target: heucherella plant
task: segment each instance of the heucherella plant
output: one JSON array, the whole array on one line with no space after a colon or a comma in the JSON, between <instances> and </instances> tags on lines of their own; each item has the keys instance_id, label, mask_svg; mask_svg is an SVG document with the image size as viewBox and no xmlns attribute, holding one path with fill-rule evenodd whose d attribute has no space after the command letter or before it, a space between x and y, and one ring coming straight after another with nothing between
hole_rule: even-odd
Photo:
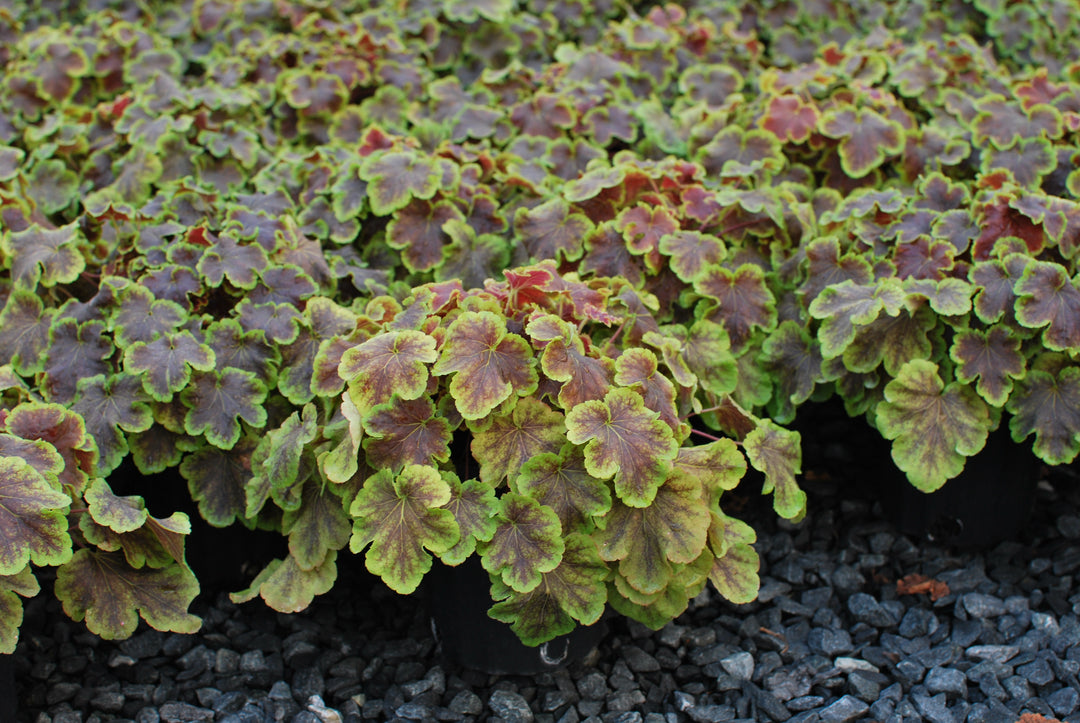
<instances>
[{"instance_id":1,"label":"heucherella plant","mask_svg":"<svg viewBox=\"0 0 1080 723\"><path fill-rule=\"evenodd\" d=\"M656 305L622 280L581 281L550 262L506 271L505 280L469 290L456 281L418 286L402 304L383 296L369 302L364 330L343 343L328 341L317 356L337 359L337 379L327 378L316 400L269 432L251 455L255 478L246 486L247 515L257 515L268 505L280 506L291 555L272 563L237 600L259 595L279 610L298 594L318 594L332 581L335 555L347 545L396 592L413 593L436 559L453 566L476 554L493 578L493 616L510 624L524 642L536 644L598 619L606 605L656 627L679 614L709 580L730 600L744 603L756 597L758 560L751 527L721 511L721 496L739 483L749 463L763 472L779 513L794 519L805 511L805 497L795 482L800 460L797 435L744 412L728 397L716 399L697 382L703 358L682 352L686 340L669 336L643 308ZM687 420L711 399L735 434L694 433ZM647 334L669 351L666 357L638 343Z\"/></svg>"}]
</instances>

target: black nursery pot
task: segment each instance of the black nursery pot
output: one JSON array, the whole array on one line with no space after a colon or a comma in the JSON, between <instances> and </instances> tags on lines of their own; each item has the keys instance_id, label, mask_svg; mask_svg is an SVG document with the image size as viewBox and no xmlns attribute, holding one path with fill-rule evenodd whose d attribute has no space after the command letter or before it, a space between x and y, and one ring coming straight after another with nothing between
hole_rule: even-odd
<instances>
[{"instance_id":1,"label":"black nursery pot","mask_svg":"<svg viewBox=\"0 0 1080 723\"><path fill-rule=\"evenodd\" d=\"M602 621L587 627L580 626L571 632L536 647L525 646L517 637L508 625L489 617L487 612L491 605L489 576L477 558L470 558L459 566L451 567L436 563L426 579L432 626L445 658L459 666L492 674L533 675L559 669L585 657L598 646L606 631L606 624Z\"/></svg>"},{"instance_id":2,"label":"black nursery pot","mask_svg":"<svg viewBox=\"0 0 1080 723\"><path fill-rule=\"evenodd\" d=\"M17 701L15 686L15 665L13 655L9 654L0 654L0 721L16 721Z\"/></svg>"},{"instance_id":3,"label":"black nursery pot","mask_svg":"<svg viewBox=\"0 0 1080 723\"><path fill-rule=\"evenodd\" d=\"M1042 463L1031 450L1031 444L1018 444L1011 439L1006 419L990 434L983 450L968 460L962 473L935 492L925 493L915 488L887 457L880 476L880 497L885 514L904 533L929 539L938 543L963 547L988 547L1017 536L1031 516Z\"/></svg>"}]
</instances>

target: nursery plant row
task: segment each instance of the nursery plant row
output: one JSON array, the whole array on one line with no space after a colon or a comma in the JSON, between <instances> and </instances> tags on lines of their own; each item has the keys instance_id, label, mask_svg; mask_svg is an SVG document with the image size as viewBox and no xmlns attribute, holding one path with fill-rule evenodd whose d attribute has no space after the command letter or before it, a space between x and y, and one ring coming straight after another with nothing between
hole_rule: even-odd
<instances>
[{"instance_id":1,"label":"nursery plant row","mask_svg":"<svg viewBox=\"0 0 1080 723\"><path fill-rule=\"evenodd\" d=\"M339 556L356 555L395 592L412 593L434 564L456 566L477 556L490 577L491 613L532 646L596 621L607 607L658 629L709 583L731 602L753 601L759 588L755 530L724 510L726 494L751 477L784 519L802 517L800 434L790 428L804 404L836 397L850 417L890 439L892 459L917 489L930 493L954 478L1000 426L1050 466L1071 463L1080 451L1080 61L1080 19L1068 3L694 2L680 6L503 0L407 2L33 2L0 10L0 652L15 650L25 597L39 592L37 570L55 568L54 590L67 614L104 639L129 637L141 620L160 630L194 632L201 623L188 609L201 588L184 553L190 516L149 511L150 489L122 494L110 478L125 462L146 476L178 468L197 513L212 526L278 532L288 547L232 595L291 613L332 588Z\"/></svg>"}]
</instances>

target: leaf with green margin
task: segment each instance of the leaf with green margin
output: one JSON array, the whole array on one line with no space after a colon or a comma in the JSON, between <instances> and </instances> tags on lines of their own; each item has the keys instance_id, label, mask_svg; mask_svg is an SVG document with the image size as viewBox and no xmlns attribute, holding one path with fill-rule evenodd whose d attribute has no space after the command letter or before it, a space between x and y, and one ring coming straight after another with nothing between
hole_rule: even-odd
<instances>
[{"instance_id":1,"label":"leaf with green margin","mask_svg":"<svg viewBox=\"0 0 1080 723\"><path fill-rule=\"evenodd\" d=\"M709 512L702 502L702 484L696 479L680 472L667 478L657 491L651 504L646 507L631 507L616 499L611 511L604 518L604 528L593 536L599 547L600 557L607 561L619 561L619 571L633 588L641 593L652 594L660 592L670 583L675 570L673 563L690 563L697 559L705 548L710 520Z\"/></svg>"},{"instance_id":2,"label":"leaf with green margin","mask_svg":"<svg viewBox=\"0 0 1080 723\"><path fill-rule=\"evenodd\" d=\"M49 339L49 329L56 314L56 309L46 309L38 294L21 287L13 287L0 314L0 361L11 364L15 371L22 376L30 377L44 370L45 354Z\"/></svg>"},{"instance_id":3,"label":"leaf with green margin","mask_svg":"<svg viewBox=\"0 0 1080 723\"><path fill-rule=\"evenodd\" d=\"M532 208L519 208L514 214L514 229L517 237L532 258L537 260L546 259L573 261L579 259L584 252L583 243L584 237L596 227L585 214L574 211L566 200L560 197L554 197Z\"/></svg>"},{"instance_id":4,"label":"leaf with green margin","mask_svg":"<svg viewBox=\"0 0 1080 723\"><path fill-rule=\"evenodd\" d=\"M727 257L727 249L722 240L714 235L692 230L677 230L658 239L658 250L668 257L668 264L671 270L683 281L690 284L702 277L707 268L717 265Z\"/></svg>"},{"instance_id":5,"label":"leaf with green margin","mask_svg":"<svg viewBox=\"0 0 1080 723\"><path fill-rule=\"evenodd\" d=\"M464 221L465 216L451 200L429 201L415 198L402 209L394 214L386 229L386 241L388 246L402 251L401 258L407 269L413 272L430 271L439 265L443 258L443 248L451 242L451 238L443 229L443 225L450 220Z\"/></svg>"},{"instance_id":6,"label":"leaf with green margin","mask_svg":"<svg viewBox=\"0 0 1080 723\"><path fill-rule=\"evenodd\" d=\"M18 596L33 597L40 591L40 585L28 565L15 575L0 575L0 654L14 654L17 647L19 632L23 619L23 606Z\"/></svg>"},{"instance_id":7,"label":"leaf with green margin","mask_svg":"<svg viewBox=\"0 0 1080 723\"><path fill-rule=\"evenodd\" d=\"M659 371L658 361L652 352L643 348L628 348L615 361L616 374L614 380L617 385L633 388L641 393L646 407L660 414L660 419L670 427L677 435L682 425L675 406L676 392L674 384Z\"/></svg>"},{"instance_id":8,"label":"leaf with green margin","mask_svg":"<svg viewBox=\"0 0 1080 723\"><path fill-rule=\"evenodd\" d=\"M301 570L312 571L322 565L329 553L334 553L348 545L352 529L352 522L343 507L341 498L325 485L308 484L304 486L300 509L285 512L282 521L282 533L287 535L290 557Z\"/></svg>"},{"instance_id":9,"label":"leaf with green margin","mask_svg":"<svg viewBox=\"0 0 1080 723\"><path fill-rule=\"evenodd\" d=\"M196 269L211 287L219 287L226 278L234 286L241 289L253 289L258 281L258 274L267 267L268 262L265 250L258 243L240 244L233 234L227 231L221 233L202 255L197 264Z\"/></svg>"},{"instance_id":10,"label":"leaf with green margin","mask_svg":"<svg viewBox=\"0 0 1080 723\"><path fill-rule=\"evenodd\" d=\"M508 590L505 599L498 593L492 596L499 600L488 612L492 618L511 624L511 628L526 645L539 645L574 629L575 621L583 625L591 625L597 622L603 613L607 599L607 591L604 583L609 569L599 557L594 543L585 535L573 533L565 537L565 549L558 567L542 575L542 583L527 594Z\"/></svg>"},{"instance_id":11,"label":"leaf with green margin","mask_svg":"<svg viewBox=\"0 0 1080 723\"><path fill-rule=\"evenodd\" d=\"M300 483L301 459L307 446L318 434L317 412L314 403L307 403L300 412L294 411L279 427L266 433L259 446L267 448L257 465L253 458L252 469L258 485L264 479L274 491L290 488Z\"/></svg>"},{"instance_id":12,"label":"leaf with green margin","mask_svg":"<svg viewBox=\"0 0 1080 723\"><path fill-rule=\"evenodd\" d=\"M166 332L150 342L137 341L126 349L124 355L124 366L127 371L142 375L143 389L157 401L169 402L174 394L184 388L190 379L192 369L206 372L215 368L215 356L207 345L199 343L190 331L183 330L175 333Z\"/></svg>"},{"instance_id":13,"label":"leaf with green margin","mask_svg":"<svg viewBox=\"0 0 1080 723\"><path fill-rule=\"evenodd\" d=\"M460 530L452 512L442 507L451 501L451 487L434 468L415 465L405 467L396 477L388 470L381 470L368 478L350 507L350 513L354 518L350 548L353 553L359 553L370 544L365 556L366 567L396 592L406 594L413 592L431 566L432 558L425 550L440 554L449 551L460 539Z\"/></svg>"},{"instance_id":14,"label":"leaf with green margin","mask_svg":"<svg viewBox=\"0 0 1080 723\"><path fill-rule=\"evenodd\" d=\"M764 270L757 265L745 263L733 271L720 266L709 267L693 282L694 290L702 296L716 301L709 320L721 323L727 331L732 348L737 354L744 348L754 328L770 330L777 324L776 301L766 283Z\"/></svg>"},{"instance_id":15,"label":"leaf with green margin","mask_svg":"<svg viewBox=\"0 0 1080 723\"><path fill-rule=\"evenodd\" d=\"M806 494L799 487L795 476L801 472L801 433L781 428L769 419L758 420L756 427L743 438L744 451L751 465L766 476L761 494L773 493L773 509L785 519L796 520L802 519L806 511Z\"/></svg>"},{"instance_id":16,"label":"leaf with green margin","mask_svg":"<svg viewBox=\"0 0 1080 723\"><path fill-rule=\"evenodd\" d=\"M614 228L622 234L626 240L627 248L634 254L649 254L657 250L660 239L676 232L679 228L679 224L672 211L665 205L650 206L642 202L634 206L622 209L614 220Z\"/></svg>"},{"instance_id":17,"label":"leaf with green margin","mask_svg":"<svg viewBox=\"0 0 1080 723\"><path fill-rule=\"evenodd\" d=\"M435 339L420 331L403 330L381 333L347 350L342 356L338 372L348 385L348 394L363 418L368 416L373 408L388 401L395 395L407 400L419 398L428 387L428 364L435 362L438 357Z\"/></svg>"},{"instance_id":18,"label":"leaf with green margin","mask_svg":"<svg viewBox=\"0 0 1080 723\"><path fill-rule=\"evenodd\" d=\"M70 496L59 491L27 461L19 457L0 457L0 563L0 575L15 575L30 562L38 566L63 564L70 559L72 552L72 541L68 534L67 510L71 503Z\"/></svg>"},{"instance_id":19,"label":"leaf with green margin","mask_svg":"<svg viewBox=\"0 0 1080 723\"><path fill-rule=\"evenodd\" d=\"M133 532L144 525L148 517L144 500L139 496L116 496L105 479L93 479L84 494L89 515L98 524L109 528L117 533Z\"/></svg>"},{"instance_id":20,"label":"leaf with green margin","mask_svg":"<svg viewBox=\"0 0 1080 723\"><path fill-rule=\"evenodd\" d=\"M532 498L506 491L500 499L496 516L497 526L491 540L477 545L484 569L500 577L504 583L517 592L526 593L540 585L542 574L554 570L561 561L564 550L561 525L555 512Z\"/></svg>"},{"instance_id":21,"label":"leaf with green margin","mask_svg":"<svg viewBox=\"0 0 1080 723\"><path fill-rule=\"evenodd\" d=\"M1033 450L1040 459L1051 465L1068 464L1074 461L1080 451L1080 367L1069 366L1055 371L1033 369L1020 381L1006 404L1007 411L1011 414L1010 431L1013 439L1019 442L1034 433L1035 437Z\"/></svg>"},{"instance_id":22,"label":"leaf with green margin","mask_svg":"<svg viewBox=\"0 0 1080 723\"><path fill-rule=\"evenodd\" d=\"M24 230L10 232L0 237L0 249L6 257L6 266L10 267L12 285L33 289L40 283L47 287L74 282L86 267L86 260L78 247L86 242L78 221L53 229L46 229L34 222Z\"/></svg>"},{"instance_id":23,"label":"leaf with green margin","mask_svg":"<svg viewBox=\"0 0 1080 723\"><path fill-rule=\"evenodd\" d=\"M827 287L813 300L808 309L811 316L822 321L818 335L821 345L822 356L827 360L841 355L845 349L855 338L857 327L868 324L878 317L882 311L895 317L903 306L905 296L900 279L888 277L875 283L859 284L849 280Z\"/></svg>"},{"instance_id":24,"label":"leaf with green margin","mask_svg":"<svg viewBox=\"0 0 1080 723\"><path fill-rule=\"evenodd\" d=\"M826 287L848 280L861 285L870 284L874 278L873 269L867 258L853 251L842 255L839 237L829 236L812 240L804 249L808 263L804 281L797 292L807 304L813 301Z\"/></svg>"},{"instance_id":25,"label":"leaf with green margin","mask_svg":"<svg viewBox=\"0 0 1080 723\"><path fill-rule=\"evenodd\" d=\"M110 372L112 367L106 360L114 351L112 343L104 333L104 324L96 320L87 321L81 324L69 317L62 317L55 320L49 331L49 345L46 355L44 377L39 383L39 387L46 393L50 401L61 403L70 403L76 395L78 381L91 376Z\"/></svg>"},{"instance_id":26,"label":"leaf with green margin","mask_svg":"<svg viewBox=\"0 0 1080 723\"><path fill-rule=\"evenodd\" d=\"M267 342L264 331L254 329L246 332L235 318L227 318L213 321L205 328L206 342L215 356L217 371L221 372L230 367L254 374L261 382L269 387L276 386L276 368L280 361L280 355L278 347Z\"/></svg>"},{"instance_id":27,"label":"leaf with green margin","mask_svg":"<svg viewBox=\"0 0 1080 723\"><path fill-rule=\"evenodd\" d=\"M257 575L248 589L237 593L230 593L230 599L237 604L249 601L259 595L272 610L284 613L294 613L303 611L311 604L315 597L331 590L337 576L336 551L330 551L323 562L312 570L305 570L299 567L294 558L287 556L283 559L274 559Z\"/></svg>"},{"instance_id":28,"label":"leaf with green margin","mask_svg":"<svg viewBox=\"0 0 1080 723\"><path fill-rule=\"evenodd\" d=\"M658 414L647 409L640 395L625 387L609 390L602 401L587 401L573 408L566 417L567 438L575 444L585 444L585 459L588 472L599 479L614 477L615 492L622 501L634 507L643 507L651 504L658 488L663 484L677 454L678 445L670 428L660 420Z\"/></svg>"},{"instance_id":29,"label":"leaf with green margin","mask_svg":"<svg viewBox=\"0 0 1080 723\"><path fill-rule=\"evenodd\" d=\"M1066 270L1059 263L1031 260L1013 289L1019 298L1015 305L1017 321L1026 327L1035 329L1045 327L1042 339L1047 348L1057 351L1080 351L1080 293L1075 279L1070 279Z\"/></svg>"},{"instance_id":30,"label":"leaf with green margin","mask_svg":"<svg viewBox=\"0 0 1080 723\"><path fill-rule=\"evenodd\" d=\"M1029 258L1027 253L1010 253L1003 259L994 259L974 263L969 272L970 281L978 289L973 304L973 309L980 320L987 324L995 323L1007 315L1012 316L1017 298L1013 290L1016 283L1023 275Z\"/></svg>"},{"instance_id":31,"label":"leaf with green margin","mask_svg":"<svg viewBox=\"0 0 1080 723\"><path fill-rule=\"evenodd\" d=\"M205 445L184 457L179 466L179 472L187 481L188 489L193 501L197 503L200 516L213 527L225 527L245 516L245 487L252 478L251 457L257 443L254 437L243 437L229 450L223 450L211 445Z\"/></svg>"},{"instance_id":32,"label":"leaf with green margin","mask_svg":"<svg viewBox=\"0 0 1080 723\"><path fill-rule=\"evenodd\" d=\"M600 194L603 190L620 186L626 178L626 170L623 166L606 167L598 165L585 172L582 176L563 185L563 198L572 203L580 203L588 200Z\"/></svg>"},{"instance_id":33,"label":"leaf with green margin","mask_svg":"<svg viewBox=\"0 0 1080 723\"><path fill-rule=\"evenodd\" d=\"M64 458L60 454L51 444L39 439L26 439L6 433L0 433L0 458L7 457L17 457L23 459L55 488L59 486L60 475L63 471L65 466Z\"/></svg>"},{"instance_id":34,"label":"leaf with green margin","mask_svg":"<svg viewBox=\"0 0 1080 723\"><path fill-rule=\"evenodd\" d=\"M77 394L71 409L84 419L86 432L95 440L99 454L97 469L103 476L118 466L129 450L123 432L141 432L151 427L154 421L141 381L137 376L124 372L111 376L97 375L79 380Z\"/></svg>"},{"instance_id":35,"label":"leaf with green margin","mask_svg":"<svg viewBox=\"0 0 1080 723\"><path fill-rule=\"evenodd\" d=\"M568 323L553 315L546 314L533 317L526 326L526 332L534 341L545 342L540 359L541 369L548 378L562 383L559 389L558 402L565 409L571 409L586 401L602 399L614 381L614 364L610 359L587 356L584 343L577 330Z\"/></svg>"},{"instance_id":36,"label":"leaf with green margin","mask_svg":"<svg viewBox=\"0 0 1080 723\"><path fill-rule=\"evenodd\" d=\"M712 136L709 142L699 148L694 155L694 160L703 166L710 177L745 177L758 178L771 175L783 169L786 164L781 143L774 134L764 130L743 128L738 125L728 125Z\"/></svg>"},{"instance_id":37,"label":"leaf with green margin","mask_svg":"<svg viewBox=\"0 0 1080 723\"><path fill-rule=\"evenodd\" d=\"M844 351L841 357L846 368L855 373L870 373L883 362L888 375L895 376L904 363L912 359L929 359L933 350L933 333L940 320L925 306L921 306L912 314L902 309L898 315L879 317L865 326L859 327L853 341Z\"/></svg>"},{"instance_id":38,"label":"leaf with green margin","mask_svg":"<svg viewBox=\"0 0 1080 723\"><path fill-rule=\"evenodd\" d=\"M430 371L434 376L454 374L450 381L449 390L463 418L469 420L484 418L501 403L515 394L525 396L534 392L538 383L535 358L528 342L522 337L507 330L506 320L489 311L465 311L450 324L438 359Z\"/></svg>"},{"instance_id":39,"label":"leaf with green margin","mask_svg":"<svg viewBox=\"0 0 1080 723\"><path fill-rule=\"evenodd\" d=\"M438 190L442 175L440 167L436 160L414 151L391 151L389 152L372 154L359 170L359 177L368 183L367 193L372 213L378 216L385 216L405 207L413 199L431 199Z\"/></svg>"},{"instance_id":40,"label":"leaf with green margin","mask_svg":"<svg viewBox=\"0 0 1080 723\"><path fill-rule=\"evenodd\" d=\"M760 584L759 572L760 562L758 552L751 546L757 537L752 527L737 519L720 514L713 514L709 532L710 543L716 555L709 577L717 591L732 604L744 604L754 601L758 595Z\"/></svg>"},{"instance_id":41,"label":"leaf with green margin","mask_svg":"<svg viewBox=\"0 0 1080 723\"><path fill-rule=\"evenodd\" d=\"M884 389L885 401L878 404L876 411L876 424L884 437L894 440L891 457L915 487L925 492L932 492L962 471L966 457L973 455L983 448L992 422L986 402L970 386L956 382L946 385L939 375L937 365L929 361L918 359L906 363Z\"/></svg>"},{"instance_id":42,"label":"leaf with green margin","mask_svg":"<svg viewBox=\"0 0 1080 723\"><path fill-rule=\"evenodd\" d=\"M936 314L947 316L959 316L967 314L972 310L972 296L978 289L972 284L957 278L947 278L939 280L908 278L903 280L903 288L908 293L909 299L914 301L925 299Z\"/></svg>"},{"instance_id":43,"label":"leaf with green margin","mask_svg":"<svg viewBox=\"0 0 1080 723\"><path fill-rule=\"evenodd\" d=\"M905 142L904 127L897 121L886 117L869 108L854 108L846 105L826 110L822 115L817 129L825 136L840 140L839 151L841 167L850 178L862 178L881 165L888 156L900 154L904 150Z\"/></svg>"},{"instance_id":44,"label":"leaf with green margin","mask_svg":"<svg viewBox=\"0 0 1080 723\"><path fill-rule=\"evenodd\" d=\"M612 503L611 491L606 483L593 477L586 471L584 453L581 448L570 443L565 443L559 453L545 452L532 456L521 466L520 473L511 484L511 488L520 494L530 497L555 512L565 533L577 531L592 531L594 517L602 517L610 510Z\"/></svg>"},{"instance_id":45,"label":"leaf with green margin","mask_svg":"<svg viewBox=\"0 0 1080 723\"><path fill-rule=\"evenodd\" d=\"M136 630L140 616L153 628L164 632L193 633L200 628L202 620L186 611L199 591L198 583L191 571L178 564L158 569L148 567L133 569L118 552L105 553L82 549L57 570L55 593L69 617L76 621L84 620L89 631L106 640L123 639L131 636Z\"/></svg>"},{"instance_id":46,"label":"leaf with green margin","mask_svg":"<svg viewBox=\"0 0 1080 723\"><path fill-rule=\"evenodd\" d=\"M109 322L117 345L124 350L136 342L149 342L163 334L176 330L188 316L181 304L165 299L157 299L149 289L138 284L128 284L116 291L116 308Z\"/></svg>"},{"instance_id":47,"label":"leaf with green margin","mask_svg":"<svg viewBox=\"0 0 1080 723\"><path fill-rule=\"evenodd\" d=\"M747 470L747 462L734 440L726 438L721 438L705 444L679 448L675 463L675 469L687 474L701 483L703 489L713 501L718 500L722 492L735 489Z\"/></svg>"},{"instance_id":48,"label":"leaf with green margin","mask_svg":"<svg viewBox=\"0 0 1080 723\"><path fill-rule=\"evenodd\" d=\"M450 443L452 434L448 420L435 414L435 407L430 398L424 397L413 400L405 400L395 397L390 402L374 407L363 425L368 437L362 442L369 464L376 469L386 467L397 471L407 464L437 466L437 462L447 462L450 456Z\"/></svg>"},{"instance_id":49,"label":"leaf with green margin","mask_svg":"<svg viewBox=\"0 0 1080 723\"><path fill-rule=\"evenodd\" d=\"M995 407L1003 407L1012 392L1014 379L1023 379L1026 373L1026 359L1020 350L1021 340L1009 327L998 324L986 330L969 329L956 333L948 355L956 364L955 375L958 382L967 383L978 377L976 389L985 400Z\"/></svg>"},{"instance_id":50,"label":"leaf with green margin","mask_svg":"<svg viewBox=\"0 0 1080 723\"><path fill-rule=\"evenodd\" d=\"M4 144L0 144L0 182L6 182L11 180L19 174L21 164L26 155L24 150Z\"/></svg>"},{"instance_id":51,"label":"leaf with green margin","mask_svg":"<svg viewBox=\"0 0 1080 723\"><path fill-rule=\"evenodd\" d=\"M185 433L196 436L204 433L208 442L223 449L230 449L241 436L240 419L257 428L263 427L267 420L267 412L263 404L266 397L266 387L251 373L227 366L223 371L199 372L193 375L191 382L181 393L181 400L188 409L184 419Z\"/></svg>"},{"instance_id":52,"label":"leaf with green margin","mask_svg":"<svg viewBox=\"0 0 1080 723\"><path fill-rule=\"evenodd\" d=\"M11 409L7 415L6 426L9 433L27 440L41 440L52 446L63 459L63 470L58 474L61 485L74 496L81 494L88 481L88 476L96 468L98 455L94 440L87 434L84 421L79 415L57 404L49 404L38 402L24 402ZM38 470L45 474L50 474L44 470Z\"/></svg>"},{"instance_id":53,"label":"leaf with green margin","mask_svg":"<svg viewBox=\"0 0 1080 723\"><path fill-rule=\"evenodd\" d=\"M443 471L442 475L451 489L450 501L443 506L453 514L460 531L460 537L457 543L447 551L439 554L440 559L447 565L455 566L464 562L476 549L477 543L489 541L495 533L497 525L496 515L499 509L499 503L493 487L478 480L468 480L463 483L452 473Z\"/></svg>"},{"instance_id":54,"label":"leaf with green margin","mask_svg":"<svg viewBox=\"0 0 1080 723\"><path fill-rule=\"evenodd\" d=\"M302 315L292 304L282 303L256 303L249 297L242 300L235 308L236 317L245 331L257 330L268 341L278 346L292 344L299 335Z\"/></svg>"},{"instance_id":55,"label":"leaf with green margin","mask_svg":"<svg viewBox=\"0 0 1080 723\"><path fill-rule=\"evenodd\" d=\"M512 0L442 0L441 4L443 12L448 20L470 23L482 18L492 22L501 24L507 20L516 5Z\"/></svg>"},{"instance_id":56,"label":"leaf with green margin","mask_svg":"<svg viewBox=\"0 0 1080 723\"><path fill-rule=\"evenodd\" d=\"M363 432L362 420L359 411L348 394L342 396L340 410L345 422L340 440L332 448L318 454L318 464L326 478L332 482L341 484L351 479L358 472L358 460ZM332 441L338 439L327 424L321 434Z\"/></svg>"},{"instance_id":57,"label":"leaf with green margin","mask_svg":"<svg viewBox=\"0 0 1080 723\"><path fill-rule=\"evenodd\" d=\"M470 446L473 457L480 463L480 479L489 485L498 486L505 480L513 481L519 473L522 465L538 454L560 450L566 439L566 429L564 416L541 401L532 397L519 399L508 413L494 415L482 430L474 432L473 440Z\"/></svg>"}]
</instances>

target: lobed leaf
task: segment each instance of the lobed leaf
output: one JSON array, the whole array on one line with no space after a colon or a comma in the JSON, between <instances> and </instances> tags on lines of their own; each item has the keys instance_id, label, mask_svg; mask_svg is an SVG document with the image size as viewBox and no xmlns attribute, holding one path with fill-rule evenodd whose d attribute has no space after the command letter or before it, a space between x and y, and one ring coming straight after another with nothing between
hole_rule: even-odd
<instances>
[{"instance_id":1,"label":"lobed leaf","mask_svg":"<svg viewBox=\"0 0 1080 723\"><path fill-rule=\"evenodd\" d=\"M30 562L38 566L63 564L70 559L72 552L72 541L68 534L68 523L65 515L71 501L68 495L61 492L22 457L0 457L0 575L16 575Z\"/></svg>"},{"instance_id":2,"label":"lobed leaf","mask_svg":"<svg viewBox=\"0 0 1080 723\"><path fill-rule=\"evenodd\" d=\"M347 393L362 416L367 416L375 406L388 402L395 394L405 400L416 399L424 393L428 379L428 364L435 362L438 356L435 339L420 331L404 330L384 333L373 337L347 350L342 356L338 373L348 384Z\"/></svg>"},{"instance_id":3,"label":"lobed leaf","mask_svg":"<svg viewBox=\"0 0 1080 723\"><path fill-rule=\"evenodd\" d=\"M566 440L566 428L564 416L541 401L532 397L526 397L518 400L512 409L506 413L494 415L482 430L475 431L471 445L472 456L480 463L480 480L494 487L500 486L507 479L512 485L523 465L537 455L560 450Z\"/></svg>"},{"instance_id":4,"label":"lobed leaf","mask_svg":"<svg viewBox=\"0 0 1080 723\"><path fill-rule=\"evenodd\" d=\"M267 411L263 405L267 391L263 383L252 373L227 366L223 371L199 372L193 375L191 382L181 393L181 399L187 410L184 419L185 433L196 436L204 433L208 442L222 449L228 449L234 446L241 435L241 420L257 428L263 427L267 420Z\"/></svg>"},{"instance_id":5,"label":"lobed leaf","mask_svg":"<svg viewBox=\"0 0 1080 723\"><path fill-rule=\"evenodd\" d=\"M125 350L124 365L126 370L141 375L143 388L156 401L169 402L173 394L184 388L189 382L192 370L207 372L215 368L215 356L208 346L199 343L189 331L184 330L174 333L163 333L151 342L135 342Z\"/></svg>"},{"instance_id":6,"label":"lobed leaf","mask_svg":"<svg viewBox=\"0 0 1080 723\"><path fill-rule=\"evenodd\" d=\"M1080 293L1075 279L1070 279L1064 267L1054 262L1030 260L1013 289L1018 297L1015 307L1017 321L1029 328L1045 328L1042 339L1047 348L1057 351L1080 350Z\"/></svg>"},{"instance_id":7,"label":"lobed leaf","mask_svg":"<svg viewBox=\"0 0 1080 723\"><path fill-rule=\"evenodd\" d=\"M976 389L985 400L995 407L1003 407L1012 392L1014 379L1023 379L1026 373L1026 360L1020 350L1021 341L1011 329L1002 325L995 325L985 331L968 329L955 335L949 354L951 359L957 363L955 374L958 382L967 383L977 378Z\"/></svg>"},{"instance_id":8,"label":"lobed leaf","mask_svg":"<svg viewBox=\"0 0 1080 723\"><path fill-rule=\"evenodd\" d=\"M1005 406L1011 415L1010 430L1014 440L1021 441L1034 433L1034 453L1050 465L1070 464L1080 452L1080 368L1068 366L1056 371L1033 369L1020 381Z\"/></svg>"},{"instance_id":9,"label":"lobed leaf","mask_svg":"<svg viewBox=\"0 0 1080 723\"><path fill-rule=\"evenodd\" d=\"M500 577L503 582L516 592L526 593L540 585L543 573L552 571L559 565L564 549L561 525L555 512L531 498L507 491L500 497L496 516L497 526L490 540L479 545L483 567L489 572Z\"/></svg>"},{"instance_id":10,"label":"lobed leaf","mask_svg":"<svg viewBox=\"0 0 1080 723\"><path fill-rule=\"evenodd\" d=\"M786 519L799 520L806 514L806 494L799 487L795 476L801 472L801 462L800 433L784 429L767 419L759 421L743 440L744 451L751 465L766 476L762 489L763 494L773 493L773 505L776 512Z\"/></svg>"}]
</instances>

